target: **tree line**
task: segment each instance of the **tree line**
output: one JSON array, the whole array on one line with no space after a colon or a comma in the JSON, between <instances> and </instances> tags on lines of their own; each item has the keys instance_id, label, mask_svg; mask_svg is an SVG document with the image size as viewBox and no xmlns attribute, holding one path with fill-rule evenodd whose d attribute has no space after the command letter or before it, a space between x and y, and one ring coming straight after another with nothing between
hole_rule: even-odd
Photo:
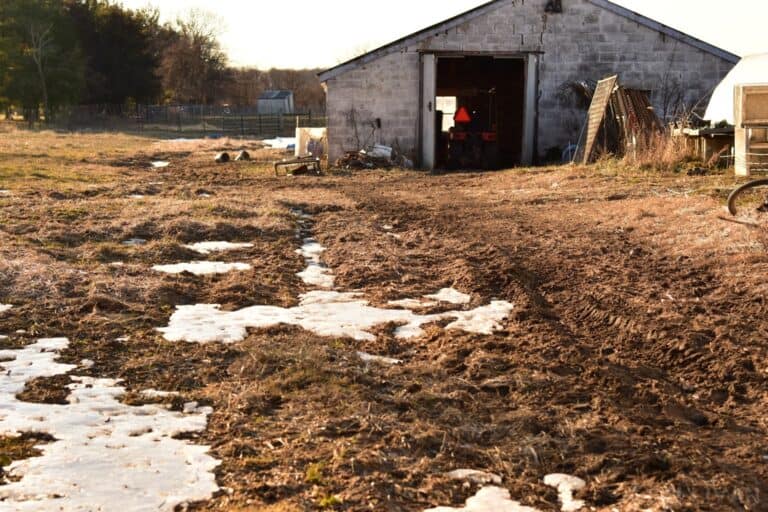
<instances>
[{"instance_id":1,"label":"tree line","mask_svg":"<svg viewBox=\"0 0 768 512\"><path fill-rule=\"evenodd\" d=\"M220 24L213 15L194 10L171 23L161 23L158 10L150 7L133 10L108 0L0 0L0 109L21 111L27 117L50 119L60 107L81 104L215 104L252 105L265 89L290 89L294 91L297 110L321 109L324 104L324 93L316 76L317 70L261 70L230 67L218 40Z\"/></svg>"}]
</instances>

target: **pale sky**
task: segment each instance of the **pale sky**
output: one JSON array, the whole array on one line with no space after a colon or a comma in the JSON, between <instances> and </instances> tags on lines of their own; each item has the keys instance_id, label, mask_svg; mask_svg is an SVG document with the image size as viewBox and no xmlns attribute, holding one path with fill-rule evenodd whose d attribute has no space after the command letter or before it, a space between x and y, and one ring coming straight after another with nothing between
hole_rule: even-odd
<instances>
[{"instance_id":1,"label":"pale sky","mask_svg":"<svg viewBox=\"0 0 768 512\"><path fill-rule=\"evenodd\" d=\"M224 23L220 40L229 56L231 64L238 66L308 68L326 68L482 4L487 0L228 0L117 0L128 8L135 8L150 5L159 7L163 21L172 20L194 7L217 14ZM731 0L725 3L719 0L613 0L619 4L739 55L768 52L766 21L768 17L768 0Z\"/></svg>"}]
</instances>

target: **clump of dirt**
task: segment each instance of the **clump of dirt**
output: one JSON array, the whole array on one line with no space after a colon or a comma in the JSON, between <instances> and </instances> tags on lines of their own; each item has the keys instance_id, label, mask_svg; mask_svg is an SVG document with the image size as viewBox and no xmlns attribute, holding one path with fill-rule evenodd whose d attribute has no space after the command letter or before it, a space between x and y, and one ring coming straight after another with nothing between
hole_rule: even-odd
<instances>
[{"instance_id":1,"label":"clump of dirt","mask_svg":"<svg viewBox=\"0 0 768 512\"><path fill-rule=\"evenodd\" d=\"M37 433L25 433L16 437L0 437L0 486L19 480L5 472L5 468L15 461L25 460L29 458L41 456L42 452L37 447L41 445L55 441L56 440L47 434Z\"/></svg>"},{"instance_id":2,"label":"clump of dirt","mask_svg":"<svg viewBox=\"0 0 768 512\"><path fill-rule=\"evenodd\" d=\"M67 399L70 393L68 386L73 382L69 375L58 375L51 377L42 377L36 378L27 382L23 391L17 394L16 398L21 401L32 403L51 404L65 405L69 403Z\"/></svg>"}]
</instances>

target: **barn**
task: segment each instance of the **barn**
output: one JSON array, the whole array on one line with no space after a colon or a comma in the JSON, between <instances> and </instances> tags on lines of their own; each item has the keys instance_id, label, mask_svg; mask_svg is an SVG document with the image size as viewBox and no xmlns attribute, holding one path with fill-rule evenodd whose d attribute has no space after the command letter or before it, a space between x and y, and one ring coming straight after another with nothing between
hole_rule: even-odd
<instances>
[{"instance_id":1,"label":"barn","mask_svg":"<svg viewBox=\"0 0 768 512\"><path fill-rule=\"evenodd\" d=\"M389 145L428 169L444 167L451 156L451 147L460 147L462 138L477 137L478 146L492 148L497 168L537 163L579 139L585 112L570 92L574 83L595 81L608 75L619 74L622 85L648 91L658 115L669 118L683 107L700 103L740 59L735 55L606 0L495 0L320 73L327 95L329 155L333 161L347 151L363 149L377 143Z\"/></svg>"},{"instance_id":2,"label":"barn","mask_svg":"<svg viewBox=\"0 0 768 512\"><path fill-rule=\"evenodd\" d=\"M257 105L258 113L262 115L277 115L290 114L294 113L294 95L292 91L286 90L265 90L260 96L257 101Z\"/></svg>"}]
</instances>

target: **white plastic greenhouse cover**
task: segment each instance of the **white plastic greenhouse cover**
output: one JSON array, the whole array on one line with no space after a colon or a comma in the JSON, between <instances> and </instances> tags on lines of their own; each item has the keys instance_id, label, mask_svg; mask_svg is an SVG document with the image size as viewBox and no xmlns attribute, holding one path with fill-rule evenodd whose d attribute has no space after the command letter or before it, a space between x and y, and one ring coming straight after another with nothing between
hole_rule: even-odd
<instances>
[{"instance_id":1,"label":"white plastic greenhouse cover","mask_svg":"<svg viewBox=\"0 0 768 512\"><path fill-rule=\"evenodd\" d=\"M734 86L742 84L768 84L768 53L748 56L744 57L732 70L716 88L711 99L704 118L710 121L715 125L725 120L729 125L734 125Z\"/></svg>"}]
</instances>

